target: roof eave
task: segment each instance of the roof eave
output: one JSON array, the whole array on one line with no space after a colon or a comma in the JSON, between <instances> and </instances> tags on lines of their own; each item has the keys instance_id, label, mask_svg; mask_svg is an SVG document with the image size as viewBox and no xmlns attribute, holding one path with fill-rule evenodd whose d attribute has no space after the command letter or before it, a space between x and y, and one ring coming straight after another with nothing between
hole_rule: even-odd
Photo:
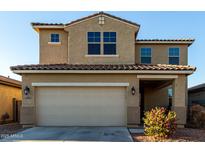
<instances>
[{"instance_id":1,"label":"roof eave","mask_svg":"<svg viewBox=\"0 0 205 154\"><path fill-rule=\"evenodd\" d=\"M32 27L35 31L39 32L41 28L42 29L64 29L64 25L32 25Z\"/></svg>"},{"instance_id":2,"label":"roof eave","mask_svg":"<svg viewBox=\"0 0 205 154\"><path fill-rule=\"evenodd\" d=\"M138 44L187 44L189 46L193 44L194 40L188 41L139 41L137 39L135 43Z\"/></svg>"},{"instance_id":3,"label":"roof eave","mask_svg":"<svg viewBox=\"0 0 205 154\"><path fill-rule=\"evenodd\" d=\"M183 74L190 75L196 70L164 70L166 71L161 70L157 71L159 70L13 70L12 69L13 73L21 75L22 74L40 74L45 73L54 74L58 73L61 74L65 73L72 74L97 74L115 74L119 73L120 74Z\"/></svg>"}]
</instances>

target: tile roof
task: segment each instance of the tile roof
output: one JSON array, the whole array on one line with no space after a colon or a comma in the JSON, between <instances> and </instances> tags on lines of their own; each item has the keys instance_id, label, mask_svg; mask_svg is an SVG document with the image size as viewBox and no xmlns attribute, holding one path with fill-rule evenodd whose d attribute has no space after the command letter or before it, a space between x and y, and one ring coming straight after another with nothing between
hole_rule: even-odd
<instances>
[{"instance_id":1,"label":"tile roof","mask_svg":"<svg viewBox=\"0 0 205 154\"><path fill-rule=\"evenodd\" d=\"M103 70L111 70L109 71L116 70L124 70L128 71L135 70L147 70L166 71L195 71L196 69L197 68L185 65L176 65L158 64L154 65L140 64L38 64L34 65L23 65L13 66L9 68L14 71L15 70Z\"/></svg>"},{"instance_id":2,"label":"tile roof","mask_svg":"<svg viewBox=\"0 0 205 154\"><path fill-rule=\"evenodd\" d=\"M36 22L32 22L31 25L34 26L64 26L64 24L62 23L44 23Z\"/></svg>"},{"instance_id":3,"label":"tile roof","mask_svg":"<svg viewBox=\"0 0 205 154\"><path fill-rule=\"evenodd\" d=\"M99 12L94 14L75 20L65 24L61 23L42 23L36 22L36 23L34 22L30 24L33 26L66 26L70 25L74 23L78 23L77 22L85 20L93 17L99 15L104 15L108 16L112 18L114 18L118 20L120 20L124 22L126 22L135 26L140 26L140 25L134 22L124 19L123 19L119 17L117 17L113 15L103 12Z\"/></svg>"},{"instance_id":4,"label":"tile roof","mask_svg":"<svg viewBox=\"0 0 205 154\"><path fill-rule=\"evenodd\" d=\"M169 42L178 42L182 41L180 42L194 41L194 39L138 39L135 41L149 41L147 42L151 41L155 41L162 42L164 41Z\"/></svg>"},{"instance_id":5,"label":"tile roof","mask_svg":"<svg viewBox=\"0 0 205 154\"><path fill-rule=\"evenodd\" d=\"M3 84L12 86L17 87L21 87L21 82L17 80L12 79L8 77L5 77L0 75L0 84Z\"/></svg>"}]
</instances>

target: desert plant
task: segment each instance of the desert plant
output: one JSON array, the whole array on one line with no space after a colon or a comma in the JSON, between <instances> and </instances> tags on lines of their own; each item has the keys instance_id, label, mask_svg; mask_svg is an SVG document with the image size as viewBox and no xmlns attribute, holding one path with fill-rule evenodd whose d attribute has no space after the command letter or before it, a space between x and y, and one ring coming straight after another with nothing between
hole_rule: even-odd
<instances>
[{"instance_id":1,"label":"desert plant","mask_svg":"<svg viewBox=\"0 0 205 154\"><path fill-rule=\"evenodd\" d=\"M6 122L7 118L8 120L10 116L9 115L6 111L3 115L2 113L1 119L3 123Z\"/></svg>"},{"instance_id":2,"label":"desert plant","mask_svg":"<svg viewBox=\"0 0 205 154\"><path fill-rule=\"evenodd\" d=\"M144 127L145 135L149 136L160 137L166 138L170 136L175 132L176 128L176 113L173 111L169 111L162 107L158 107L154 108L149 111L145 112L143 120L144 120Z\"/></svg>"}]
</instances>

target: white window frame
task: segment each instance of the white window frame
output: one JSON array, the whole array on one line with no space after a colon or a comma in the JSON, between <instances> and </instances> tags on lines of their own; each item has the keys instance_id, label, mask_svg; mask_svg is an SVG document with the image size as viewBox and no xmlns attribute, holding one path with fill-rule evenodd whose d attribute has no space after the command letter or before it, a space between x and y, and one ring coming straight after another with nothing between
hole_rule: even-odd
<instances>
[{"instance_id":1,"label":"white window frame","mask_svg":"<svg viewBox=\"0 0 205 154\"><path fill-rule=\"evenodd\" d=\"M169 47L168 50L168 64L170 64L171 65L169 61L169 58L174 57L175 57L179 58L179 64L177 65L180 65L180 49L179 47ZM170 48L178 48L179 50L179 55L177 56L170 56L169 53Z\"/></svg>"},{"instance_id":2,"label":"white window frame","mask_svg":"<svg viewBox=\"0 0 205 154\"><path fill-rule=\"evenodd\" d=\"M102 54L106 56L108 55L108 56L112 54L104 54L104 44L115 44L116 48L116 54L111 55L114 56L118 55L117 50L117 32L115 31L103 31L102 34L103 39L102 40L102 47L103 45L102 50L103 48ZM104 42L104 32L115 32L116 34L116 39L115 37L116 41L114 42Z\"/></svg>"},{"instance_id":3,"label":"white window frame","mask_svg":"<svg viewBox=\"0 0 205 154\"><path fill-rule=\"evenodd\" d=\"M49 41L48 44L53 45L61 45L61 35L58 33L50 33L49 37ZM59 36L59 42L51 42L51 35L53 34L58 34Z\"/></svg>"},{"instance_id":4,"label":"white window frame","mask_svg":"<svg viewBox=\"0 0 205 154\"><path fill-rule=\"evenodd\" d=\"M101 39L102 35L101 37L101 31L100 34L100 42L89 42L88 39L88 32L99 32L99 31L88 31L86 32L86 36L87 46L86 57L90 57L88 56L92 57L93 56L98 56L102 54L101 49L101 45L102 37ZM88 51L89 53L88 48L88 44L100 44L100 54L89 54Z\"/></svg>"},{"instance_id":5,"label":"white window frame","mask_svg":"<svg viewBox=\"0 0 205 154\"><path fill-rule=\"evenodd\" d=\"M140 64L152 64L152 48L150 47L141 47L140 50ZM150 48L151 50L151 54L150 59L151 57L151 63L142 63L141 58L142 58L141 53L143 48Z\"/></svg>"},{"instance_id":6,"label":"white window frame","mask_svg":"<svg viewBox=\"0 0 205 154\"><path fill-rule=\"evenodd\" d=\"M115 31L100 31L100 37L100 42L91 42L93 44L98 44L100 43L100 54L92 54L94 55L88 54L88 43L89 45L88 38L88 32L99 32L99 31L87 31L86 33L87 49L85 56L86 57L109 57L118 58L119 56L117 48L117 32ZM105 43L110 44L115 44L116 46L116 54L114 55L104 54L104 36L103 33L105 32L115 32L116 34L116 42L105 42Z\"/></svg>"}]
</instances>

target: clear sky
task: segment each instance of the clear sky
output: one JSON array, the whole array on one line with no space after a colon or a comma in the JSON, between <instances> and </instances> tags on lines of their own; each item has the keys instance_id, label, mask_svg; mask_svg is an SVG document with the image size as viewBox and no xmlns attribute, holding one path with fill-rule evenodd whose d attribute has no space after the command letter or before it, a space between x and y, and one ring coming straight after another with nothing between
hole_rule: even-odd
<instances>
[{"instance_id":1,"label":"clear sky","mask_svg":"<svg viewBox=\"0 0 205 154\"><path fill-rule=\"evenodd\" d=\"M205 82L205 23L205 12L107 12L119 17L127 19L137 23L141 25L139 33L137 38L144 39L166 39L189 38L194 38L195 42L189 48L188 57L188 61L189 65L196 66L197 70L193 75L189 76L189 80L188 83L189 87ZM33 30L30 24L32 22L66 23L79 18L95 13L96 12L0 12L0 75L9 76L16 79L21 79L19 75L16 75L11 72L9 68L10 66L24 64L38 64L39 50L38 33Z\"/></svg>"}]
</instances>

